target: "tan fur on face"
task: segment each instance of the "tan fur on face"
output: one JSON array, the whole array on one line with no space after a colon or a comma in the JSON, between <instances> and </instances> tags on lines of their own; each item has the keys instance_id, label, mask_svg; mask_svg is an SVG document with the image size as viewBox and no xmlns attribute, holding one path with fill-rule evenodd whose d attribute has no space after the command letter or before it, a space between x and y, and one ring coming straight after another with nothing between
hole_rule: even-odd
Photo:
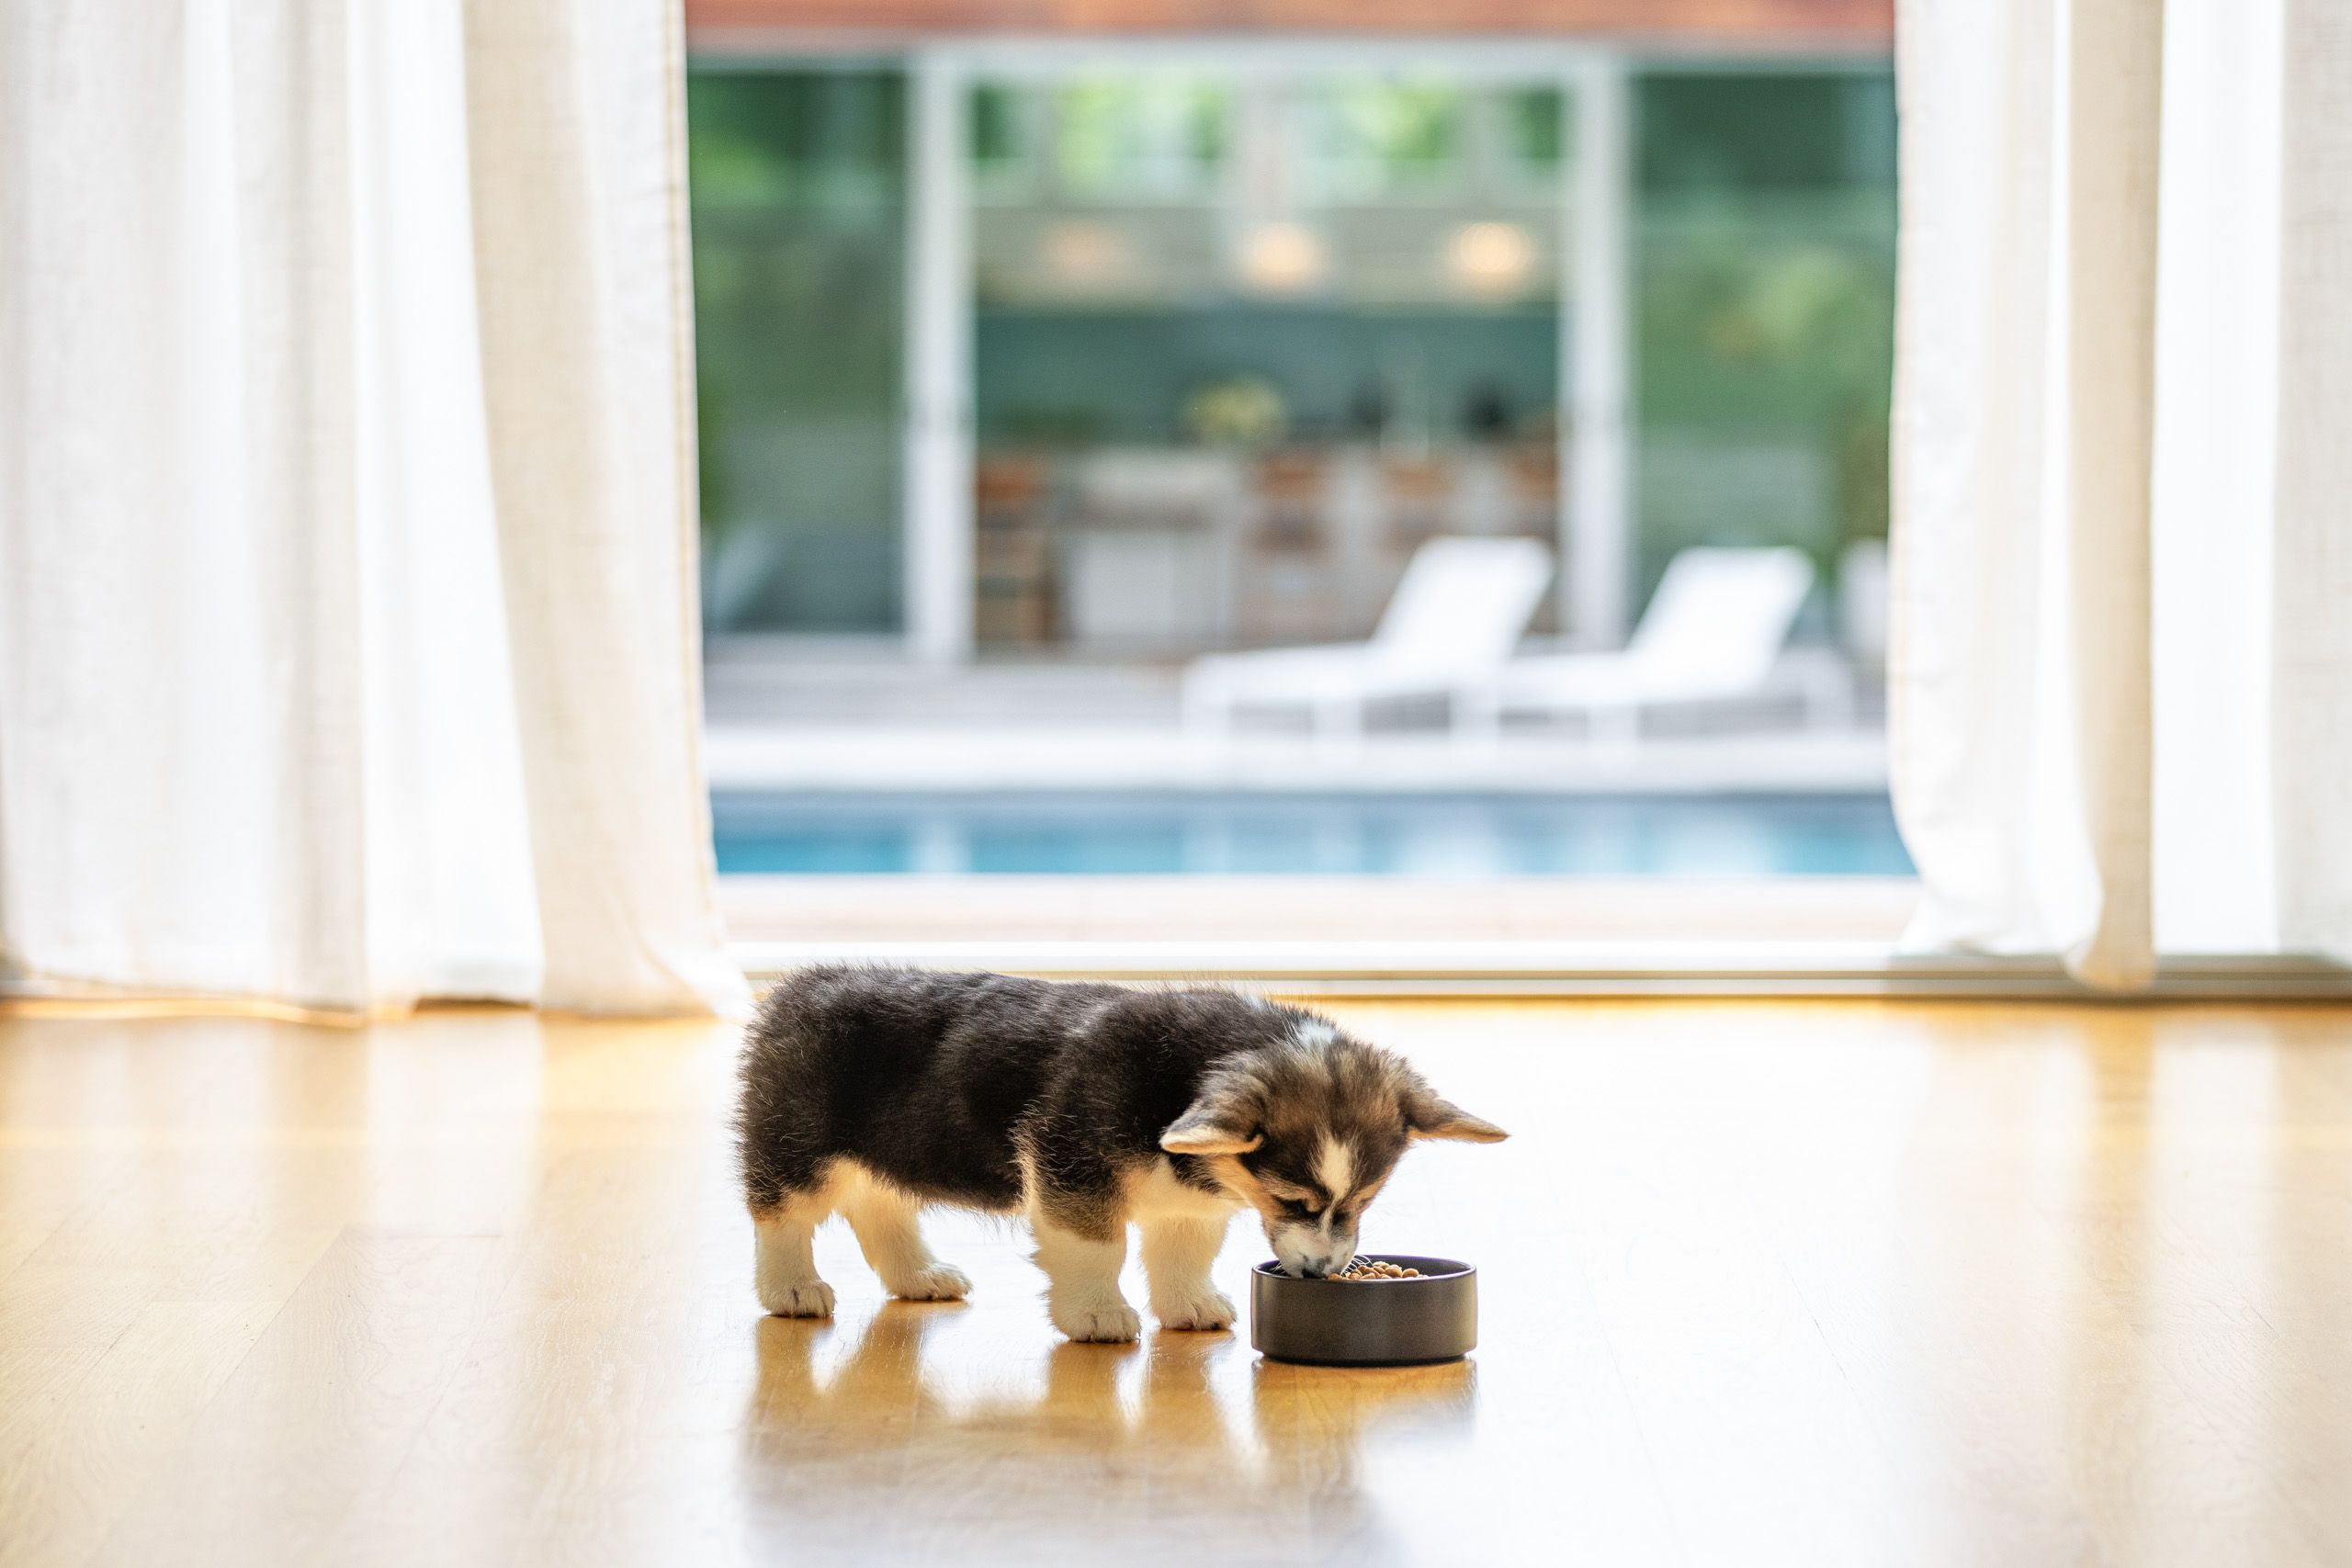
<instances>
[{"instance_id":1,"label":"tan fur on face","mask_svg":"<svg viewBox=\"0 0 2352 1568\"><path fill-rule=\"evenodd\" d=\"M1391 1172L1383 1174L1379 1179L1358 1190L1352 1201L1354 1212L1360 1215L1377 1197L1386 1184Z\"/></svg>"},{"instance_id":2,"label":"tan fur on face","mask_svg":"<svg viewBox=\"0 0 2352 1568\"><path fill-rule=\"evenodd\" d=\"M1269 1225L1283 1217L1280 1202L1237 1156L1216 1156L1204 1160L1211 1176L1224 1190L1257 1211Z\"/></svg>"},{"instance_id":3,"label":"tan fur on face","mask_svg":"<svg viewBox=\"0 0 2352 1568\"><path fill-rule=\"evenodd\" d=\"M1315 1190L1307 1186L1296 1185L1255 1172L1251 1173L1271 1197L1277 1200L1312 1203L1317 1199Z\"/></svg>"}]
</instances>

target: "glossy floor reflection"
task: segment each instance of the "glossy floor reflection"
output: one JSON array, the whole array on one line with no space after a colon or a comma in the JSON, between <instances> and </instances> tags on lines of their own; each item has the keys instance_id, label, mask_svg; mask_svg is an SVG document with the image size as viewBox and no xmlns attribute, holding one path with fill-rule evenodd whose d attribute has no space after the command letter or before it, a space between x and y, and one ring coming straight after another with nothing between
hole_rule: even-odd
<instances>
[{"instance_id":1,"label":"glossy floor reflection","mask_svg":"<svg viewBox=\"0 0 2352 1568\"><path fill-rule=\"evenodd\" d=\"M1359 1562L1407 1562L1412 1541L1381 1510L1379 1475L1462 1442L1475 1424L1476 1374L1470 1363L1362 1372L1265 1363L1230 1334L1159 1334L1136 1348L1064 1344L1017 1358L962 1305L887 1303L854 1327L768 1318L755 1327L759 1377L745 1425L742 1480L756 1533L884 1561L1143 1561L1293 1562L1319 1550L1344 1550Z\"/></svg>"},{"instance_id":2,"label":"glossy floor reflection","mask_svg":"<svg viewBox=\"0 0 2352 1568\"><path fill-rule=\"evenodd\" d=\"M967 1305L886 1303L845 1232L818 1238L842 1314L829 1325L762 1318L724 1131L732 1032L447 1011L361 1032L224 1019L0 1016L0 1563L2336 1563L2352 1552L2352 1010L1838 1003L1396 1002L1333 1007L1352 1028L1408 1050L1454 1099L1514 1128L1510 1144L1415 1150L1366 1222L1369 1247L1466 1257L1481 1265L1481 1348L1453 1367L1354 1371L1264 1363L1240 1336L1149 1333L1138 1348L1066 1346L1046 1324L1018 1227L951 1217L934 1239L977 1284ZM1238 1225L1216 1272L1237 1298L1262 1241Z\"/></svg>"}]
</instances>

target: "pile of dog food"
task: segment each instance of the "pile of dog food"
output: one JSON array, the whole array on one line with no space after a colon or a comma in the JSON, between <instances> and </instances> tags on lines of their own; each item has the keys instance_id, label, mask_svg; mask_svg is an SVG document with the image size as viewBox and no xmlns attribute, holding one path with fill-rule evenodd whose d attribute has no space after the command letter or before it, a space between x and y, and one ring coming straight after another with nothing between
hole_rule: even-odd
<instances>
[{"instance_id":1,"label":"pile of dog food","mask_svg":"<svg viewBox=\"0 0 2352 1568\"><path fill-rule=\"evenodd\" d=\"M1423 1278L1419 1270L1388 1262L1360 1258L1351 1262L1346 1269L1329 1277L1335 1280L1347 1280Z\"/></svg>"}]
</instances>

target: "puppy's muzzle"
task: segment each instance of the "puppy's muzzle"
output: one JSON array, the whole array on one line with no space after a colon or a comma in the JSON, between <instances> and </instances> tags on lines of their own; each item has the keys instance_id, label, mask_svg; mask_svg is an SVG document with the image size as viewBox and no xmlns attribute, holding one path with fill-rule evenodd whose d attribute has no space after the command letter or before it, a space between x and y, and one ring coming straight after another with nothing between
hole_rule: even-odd
<instances>
[{"instance_id":1,"label":"puppy's muzzle","mask_svg":"<svg viewBox=\"0 0 2352 1568\"><path fill-rule=\"evenodd\" d=\"M1283 1225L1271 1228L1268 1236L1283 1271L1295 1278L1324 1278L1345 1269L1354 1257L1356 1243L1354 1234L1327 1234L1318 1227Z\"/></svg>"}]
</instances>

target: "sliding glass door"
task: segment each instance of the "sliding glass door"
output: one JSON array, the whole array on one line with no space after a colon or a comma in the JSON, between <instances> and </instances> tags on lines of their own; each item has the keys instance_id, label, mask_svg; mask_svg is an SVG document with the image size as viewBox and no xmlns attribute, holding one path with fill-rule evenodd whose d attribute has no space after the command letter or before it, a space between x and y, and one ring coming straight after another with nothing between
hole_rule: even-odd
<instances>
[{"instance_id":1,"label":"sliding glass door","mask_svg":"<svg viewBox=\"0 0 2352 1568\"><path fill-rule=\"evenodd\" d=\"M690 76L692 207L700 409L706 622L712 633L896 634L903 627L902 421L907 254L906 85L902 71L815 66L697 68Z\"/></svg>"}]
</instances>

